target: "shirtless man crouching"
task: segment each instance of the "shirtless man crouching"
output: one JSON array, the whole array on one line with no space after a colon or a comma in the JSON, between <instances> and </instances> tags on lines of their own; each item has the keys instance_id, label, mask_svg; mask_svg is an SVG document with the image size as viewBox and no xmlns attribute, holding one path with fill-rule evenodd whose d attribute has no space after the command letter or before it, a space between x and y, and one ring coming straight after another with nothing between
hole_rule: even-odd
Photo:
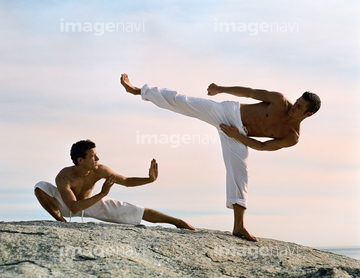
<instances>
[{"instance_id":1,"label":"shirtless man crouching","mask_svg":"<svg viewBox=\"0 0 360 278\"><path fill-rule=\"evenodd\" d=\"M116 173L106 166L98 163L99 159L96 152L96 144L89 140L83 140L73 144L71 151L71 159L75 165L62 169L56 177L56 183L57 187L47 182L40 182L35 185L35 194L38 200L45 210L57 220L66 222L65 217L78 216L89 217L108 222L138 225L143 220L154 223L165 223L172 224L179 228L183 228L191 230L197 230L181 219L175 218L155 210L112 199L113 198L106 197L114 183L129 187L139 186L153 182L157 179L158 173L158 166L154 158L151 162L149 173L149 177L125 177ZM106 179L102 187L101 192L97 194L93 194L93 190L97 181L101 179Z\"/></svg>"},{"instance_id":2,"label":"shirtless man crouching","mask_svg":"<svg viewBox=\"0 0 360 278\"><path fill-rule=\"evenodd\" d=\"M315 93L305 92L293 105L282 93L237 86L231 87L219 86L213 83L208 86L207 91L209 96L214 96L222 93L226 93L239 97L251 98L260 101L254 104L243 104L233 101L216 102L208 99L190 97L179 94L175 91L156 87L150 87L146 84L141 88L133 86L130 82L127 74L122 74L120 80L126 91L135 95L141 95L143 100L152 102L161 108L199 119L214 126L219 132L226 172L226 206L234 211L234 222L233 235L240 236L252 241L259 241L256 237L252 235L245 229L244 216L247 207L248 177L247 164L248 152L247 147L262 151L273 151L292 146L298 143L300 134L300 123L317 112L321 104L320 98ZM260 141L252 137L265 137L272 140Z\"/></svg>"}]
</instances>

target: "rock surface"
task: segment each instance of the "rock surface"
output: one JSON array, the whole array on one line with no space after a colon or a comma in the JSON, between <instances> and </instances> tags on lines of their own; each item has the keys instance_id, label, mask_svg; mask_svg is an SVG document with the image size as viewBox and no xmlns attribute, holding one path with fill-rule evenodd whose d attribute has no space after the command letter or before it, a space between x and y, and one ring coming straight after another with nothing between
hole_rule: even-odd
<instances>
[{"instance_id":1,"label":"rock surface","mask_svg":"<svg viewBox=\"0 0 360 278\"><path fill-rule=\"evenodd\" d=\"M100 223L65 223L49 221L31 221L27 222L0 222L0 277L159 277L345 277L360 277L360 261L348 257L295 244L271 239L260 238L260 242L254 243L233 236L228 232L201 229L197 232L172 228L123 225Z\"/></svg>"}]
</instances>

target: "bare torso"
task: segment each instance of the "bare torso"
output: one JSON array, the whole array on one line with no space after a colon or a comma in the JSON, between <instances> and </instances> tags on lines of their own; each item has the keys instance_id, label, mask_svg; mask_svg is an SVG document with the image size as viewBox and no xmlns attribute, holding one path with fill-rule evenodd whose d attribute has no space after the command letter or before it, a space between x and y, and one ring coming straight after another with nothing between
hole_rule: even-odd
<instances>
[{"instance_id":1,"label":"bare torso","mask_svg":"<svg viewBox=\"0 0 360 278\"><path fill-rule=\"evenodd\" d=\"M288 118L288 113L292 105L288 100L281 105L277 105L269 103L262 102L255 104L241 104L241 117L243 125L245 126L248 132L248 136L257 137L267 137L271 138L280 139L284 138L291 133L296 133L299 137L300 125L293 125L289 123Z\"/></svg>"},{"instance_id":2,"label":"bare torso","mask_svg":"<svg viewBox=\"0 0 360 278\"><path fill-rule=\"evenodd\" d=\"M57 177L61 179L66 180L69 185L71 190L74 194L77 200L83 200L88 198L92 195L92 191L95 186L96 182L105 177L102 173L102 165L99 165L99 169L89 171L89 172L86 176L80 177L76 174L75 170L75 166L67 167L61 170Z\"/></svg>"}]
</instances>

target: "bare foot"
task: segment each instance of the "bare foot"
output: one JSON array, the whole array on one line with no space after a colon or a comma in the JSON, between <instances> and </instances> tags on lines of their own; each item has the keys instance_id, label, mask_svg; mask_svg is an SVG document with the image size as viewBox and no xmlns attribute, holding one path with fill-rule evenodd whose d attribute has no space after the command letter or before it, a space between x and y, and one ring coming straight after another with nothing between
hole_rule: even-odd
<instances>
[{"instance_id":1,"label":"bare foot","mask_svg":"<svg viewBox=\"0 0 360 278\"><path fill-rule=\"evenodd\" d=\"M57 212L55 210L53 217L58 221L63 222L67 222L66 220L62 215L59 209Z\"/></svg>"},{"instance_id":2,"label":"bare foot","mask_svg":"<svg viewBox=\"0 0 360 278\"><path fill-rule=\"evenodd\" d=\"M124 74L121 75L120 81L123 86L127 92L131 93L132 94L137 95L141 94L141 89L134 86L130 83L128 76L125 72Z\"/></svg>"},{"instance_id":3,"label":"bare foot","mask_svg":"<svg viewBox=\"0 0 360 278\"><path fill-rule=\"evenodd\" d=\"M245 228L239 228L233 231L233 235L240 237L244 237L244 238L249 240L251 241L258 242L259 240L255 237L250 234Z\"/></svg>"},{"instance_id":4,"label":"bare foot","mask_svg":"<svg viewBox=\"0 0 360 278\"><path fill-rule=\"evenodd\" d=\"M186 222L180 219L178 219L178 223L174 225L178 228L182 228L191 230L196 231L197 231L196 228L195 228Z\"/></svg>"}]
</instances>

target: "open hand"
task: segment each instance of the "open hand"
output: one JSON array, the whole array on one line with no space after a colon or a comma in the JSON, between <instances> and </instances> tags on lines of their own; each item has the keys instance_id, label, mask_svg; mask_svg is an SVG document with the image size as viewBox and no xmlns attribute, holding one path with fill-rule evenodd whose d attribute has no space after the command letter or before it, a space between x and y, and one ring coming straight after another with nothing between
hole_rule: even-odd
<instances>
[{"instance_id":1,"label":"open hand","mask_svg":"<svg viewBox=\"0 0 360 278\"><path fill-rule=\"evenodd\" d=\"M238 129L235 126L231 125L230 126L222 123L221 125L220 123L220 129L228 136L232 138L233 138L237 139L235 138L240 134Z\"/></svg>"},{"instance_id":2,"label":"open hand","mask_svg":"<svg viewBox=\"0 0 360 278\"><path fill-rule=\"evenodd\" d=\"M152 159L151 164L149 170L149 177L151 182L155 181L157 179L158 175L158 165L155 159Z\"/></svg>"},{"instance_id":3,"label":"open hand","mask_svg":"<svg viewBox=\"0 0 360 278\"><path fill-rule=\"evenodd\" d=\"M112 174L108 176L104 183L102 187L101 193L105 195L106 196L109 192L111 188L116 181L116 179L115 175Z\"/></svg>"}]
</instances>

